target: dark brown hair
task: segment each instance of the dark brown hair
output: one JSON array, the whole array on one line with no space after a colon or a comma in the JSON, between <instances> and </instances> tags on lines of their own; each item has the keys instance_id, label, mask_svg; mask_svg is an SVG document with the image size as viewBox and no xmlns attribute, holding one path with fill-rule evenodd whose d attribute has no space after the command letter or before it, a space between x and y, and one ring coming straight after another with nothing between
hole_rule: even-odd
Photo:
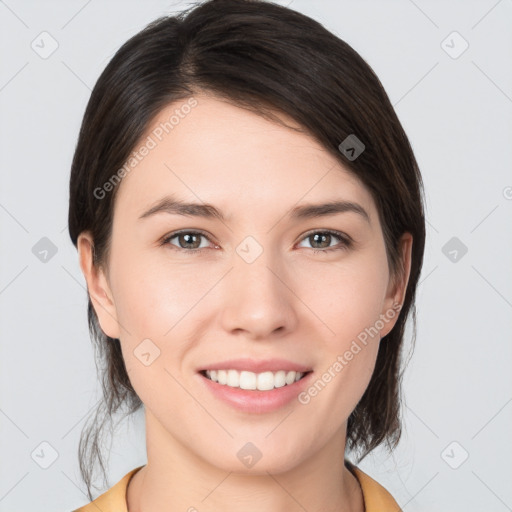
<instances>
[{"instance_id":1,"label":"dark brown hair","mask_svg":"<svg viewBox=\"0 0 512 512\"><path fill-rule=\"evenodd\" d=\"M94 193L121 168L157 113L171 103L205 92L272 119L275 112L286 113L333 155L369 189L376 204L384 236L389 265L393 276L401 276L403 269L398 240L405 231L413 235L412 262L408 287L397 323L380 344L375 370L365 393L348 419L347 449L362 452L359 461L378 445L385 443L391 451L396 446L401 436L400 385L404 368L401 351L407 317L411 314L414 322L413 339L416 331L415 293L422 265L425 240L422 180L412 148L381 83L371 68L356 51L317 22L296 11L263 0L208 0L177 15L159 18L126 42L117 52L98 79L86 108L72 164L70 180L69 233L74 246L81 231L90 231L94 240L94 263L107 270L116 188L101 199ZM124 363L119 341L103 334L89 297L88 320L96 358L102 363L101 374L103 396L89 425L84 427L79 446L80 469L92 500L91 487L94 464L97 459L106 478L101 446L103 431L115 413L125 408L127 415L139 409L142 403L131 385ZM337 148L351 133L364 143L366 149L355 159L350 159Z\"/></svg>"}]
</instances>

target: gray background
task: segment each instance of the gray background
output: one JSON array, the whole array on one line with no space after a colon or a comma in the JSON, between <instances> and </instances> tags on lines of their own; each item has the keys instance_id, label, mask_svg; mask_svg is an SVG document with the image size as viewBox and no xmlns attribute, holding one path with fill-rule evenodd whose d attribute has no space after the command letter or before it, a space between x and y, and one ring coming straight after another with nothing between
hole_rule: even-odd
<instances>
[{"instance_id":1,"label":"gray background","mask_svg":"<svg viewBox=\"0 0 512 512\"><path fill-rule=\"evenodd\" d=\"M405 511L512 511L511 427L512 237L512 0L453 1L319 1L293 0L289 6L313 17L354 47L376 71L391 99L415 151L426 185L428 232L424 269L418 293L418 334L416 349L405 375L404 438L392 456L378 449L359 466L387 488ZM76 254L67 234L68 175L79 126L93 84L118 47L155 17L189 6L186 2L77 0L54 2L0 0L1 67L0 72L0 158L2 177L0 192L1 435L0 511L66 511L88 502L78 472L77 451L79 435L86 417L100 395L86 321L86 293ZM112 448L109 477L111 486L134 467L146 463L143 414L121 425ZM58 250L44 262L34 254L46 236ZM59 47L49 56L40 53L51 50L54 39ZM470 46L459 56L464 43L455 30Z\"/></svg>"}]
</instances>

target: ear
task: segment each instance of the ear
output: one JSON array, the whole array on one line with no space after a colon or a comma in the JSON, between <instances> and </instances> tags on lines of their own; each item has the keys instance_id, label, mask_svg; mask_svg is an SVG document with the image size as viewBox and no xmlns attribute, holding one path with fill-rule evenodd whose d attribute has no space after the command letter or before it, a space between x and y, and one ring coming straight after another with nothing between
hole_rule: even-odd
<instances>
[{"instance_id":1,"label":"ear","mask_svg":"<svg viewBox=\"0 0 512 512\"><path fill-rule=\"evenodd\" d=\"M399 244L399 251L401 259L399 268L396 276L391 276L386 296L381 313L381 317L385 320L383 329L380 330L381 337L387 335L393 328L399 316L400 309L404 302L410 274L413 238L411 234L407 232L402 235Z\"/></svg>"},{"instance_id":2,"label":"ear","mask_svg":"<svg viewBox=\"0 0 512 512\"><path fill-rule=\"evenodd\" d=\"M94 250L94 242L90 232L84 231L79 236L77 242L77 246L79 257L79 263L87 284L88 293L99 321L102 330L107 336L118 339L120 336L120 332L115 305L111 289L106 276L103 270L95 265L93 260Z\"/></svg>"}]
</instances>

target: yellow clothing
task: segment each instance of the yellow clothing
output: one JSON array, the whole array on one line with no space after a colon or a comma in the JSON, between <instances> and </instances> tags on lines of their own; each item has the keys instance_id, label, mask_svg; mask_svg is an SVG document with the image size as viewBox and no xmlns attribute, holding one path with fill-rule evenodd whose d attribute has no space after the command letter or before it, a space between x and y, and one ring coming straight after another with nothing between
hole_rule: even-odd
<instances>
[{"instance_id":1,"label":"yellow clothing","mask_svg":"<svg viewBox=\"0 0 512 512\"><path fill-rule=\"evenodd\" d=\"M347 465L359 482L362 490L365 506L365 512L402 512L400 508L394 499L388 491L376 481L355 466L348 464ZM92 502L72 512L127 512L126 493L129 481L134 474L144 466L139 466L128 473L118 482L107 491L98 497Z\"/></svg>"}]
</instances>

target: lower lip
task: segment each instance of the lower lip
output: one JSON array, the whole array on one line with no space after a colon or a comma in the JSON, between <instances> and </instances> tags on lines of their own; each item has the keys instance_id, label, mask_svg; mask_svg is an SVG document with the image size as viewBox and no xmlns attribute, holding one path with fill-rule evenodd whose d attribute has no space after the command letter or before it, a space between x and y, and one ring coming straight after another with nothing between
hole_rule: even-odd
<instances>
[{"instance_id":1,"label":"lower lip","mask_svg":"<svg viewBox=\"0 0 512 512\"><path fill-rule=\"evenodd\" d=\"M313 372L310 372L300 380L288 385L266 391L254 390L247 390L220 384L211 380L199 373L200 377L207 387L217 398L241 411L249 413L265 413L275 411L285 406L297 398L300 393L309 385Z\"/></svg>"}]
</instances>

